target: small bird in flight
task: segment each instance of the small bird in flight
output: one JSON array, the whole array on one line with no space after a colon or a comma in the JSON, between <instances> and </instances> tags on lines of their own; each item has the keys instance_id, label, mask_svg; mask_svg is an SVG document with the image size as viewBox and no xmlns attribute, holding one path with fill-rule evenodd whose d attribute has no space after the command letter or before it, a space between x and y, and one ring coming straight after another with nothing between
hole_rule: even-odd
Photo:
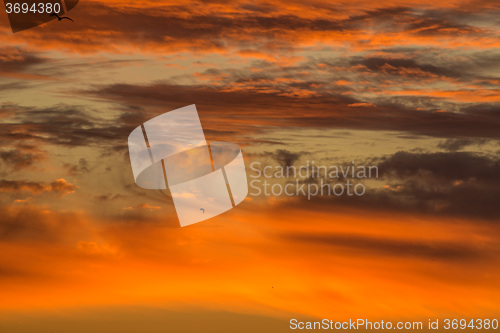
<instances>
[{"instance_id":1,"label":"small bird in flight","mask_svg":"<svg viewBox=\"0 0 500 333\"><path fill-rule=\"evenodd\" d=\"M205 210L202 208L199 209L202 211L203 211L204 214Z\"/></svg>"},{"instance_id":2,"label":"small bird in flight","mask_svg":"<svg viewBox=\"0 0 500 333\"><path fill-rule=\"evenodd\" d=\"M55 16L57 17L58 21L62 21L63 19L67 19L73 22L75 21L70 18L65 16L61 17L56 13L52 13L54 14L50 14L50 16Z\"/></svg>"}]
</instances>

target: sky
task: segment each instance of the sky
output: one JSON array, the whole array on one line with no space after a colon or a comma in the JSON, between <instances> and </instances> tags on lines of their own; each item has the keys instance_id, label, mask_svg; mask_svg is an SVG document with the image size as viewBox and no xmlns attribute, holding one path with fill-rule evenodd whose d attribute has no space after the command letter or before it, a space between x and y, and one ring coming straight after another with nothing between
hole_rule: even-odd
<instances>
[{"instance_id":1,"label":"sky","mask_svg":"<svg viewBox=\"0 0 500 333\"><path fill-rule=\"evenodd\" d=\"M288 332L291 317L306 320L365 318L391 320L439 318L493 318L500 311L500 155L500 5L486 0L338 1L91 1L84 0L66 14L75 21L54 21L14 34L2 6L0 17L0 291L0 330L7 332L138 332ZM221 215L188 227L180 228L169 190L143 190L134 183L126 140L133 129L157 115L195 103L208 141L230 141L241 146L249 179L265 180L249 167L253 163L280 168L308 165L376 165L380 171L377 179L357 180L367 188L364 196L268 196L251 193L239 206ZM299 184L318 184L322 177L304 177ZM270 180L281 185L296 180L287 178Z\"/></svg>"}]
</instances>

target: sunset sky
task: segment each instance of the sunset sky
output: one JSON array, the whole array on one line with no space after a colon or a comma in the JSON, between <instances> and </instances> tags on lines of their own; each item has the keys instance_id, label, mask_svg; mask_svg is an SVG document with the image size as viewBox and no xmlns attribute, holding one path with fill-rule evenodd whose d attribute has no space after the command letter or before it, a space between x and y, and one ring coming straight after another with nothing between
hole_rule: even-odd
<instances>
[{"instance_id":1,"label":"sunset sky","mask_svg":"<svg viewBox=\"0 0 500 333\"><path fill-rule=\"evenodd\" d=\"M440 318L499 318L500 298L500 4L488 0L288 1L94 1L82 0L67 15L75 21L54 21L14 34L2 6L0 17L0 301L0 332L289 332L289 320L370 318L388 320ZM181 229L169 190L143 190L134 183L126 139L134 128L159 114L195 103L208 141L230 141L241 146L250 179L252 161L271 166L301 166L312 160L318 165L378 165L380 178L363 181L367 193L362 197L249 195L239 206L221 215ZM312 178L300 181L315 184L320 179Z\"/></svg>"}]
</instances>

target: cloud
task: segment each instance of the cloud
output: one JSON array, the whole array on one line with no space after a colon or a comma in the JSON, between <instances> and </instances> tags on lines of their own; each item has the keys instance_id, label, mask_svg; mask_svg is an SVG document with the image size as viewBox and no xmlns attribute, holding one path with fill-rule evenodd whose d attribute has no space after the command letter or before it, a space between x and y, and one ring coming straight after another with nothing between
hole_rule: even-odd
<instances>
[{"instance_id":1,"label":"cloud","mask_svg":"<svg viewBox=\"0 0 500 333\"><path fill-rule=\"evenodd\" d=\"M195 194L187 192L184 192L180 193L172 193L172 197L175 198L183 198L188 199L197 197L195 195Z\"/></svg>"},{"instance_id":2,"label":"cloud","mask_svg":"<svg viewBox=\"0 0 500 333\"><path fill-rule=\"evenodd\" d=\"M84 253L91 255L113 255L117 254L118 250L116 247L111 246L108 244L101 244L94 241L79 241L77 245L78 249Z\"/></svg>"},{"instance_id":3,"label":"cloud","mask_svg":"<svg viewBox=\"0 0 500 333\"><path fill-rule=\"evenodd\" d=\"M146 210L151 212L159 210L162 210L164 207L150 205L149 203L142 203L134 207L133 206L129 206L122 209L126 211L142 210Z\"/></svg>"},{"instance_id":4,"label":"cloud","mask_svg":"<svg viewBox=\"0 0 500 333\"><path fill-rule=\"evenodd\" d=\"M452 180L463 180L473 178L478 181L485 182L495 182L500 181L500 160L493 158L479 155L474 153L464 152L438 153L413 153L401 151L391 156L379 164L382 176L388 177L393 175L401 178L415 176L434 176L439 179L447 181Z\"/></svg>"},{"instance_id":5,"label":"cloud","mask_svg":"<svg viewBox=\"0 0 500 333\"><path fill-rule=\"evenodd\" d=\"M26 44L43 49L51 48L79 52L89 52L138 50L144 52L153 52L159 49L171 53L194 51L216 52L247 48L249 44L259 44L260 50L272 54L271 50L291 50L320 43L343 46L348 42L354 48L372 49L378 45L397 45L403 43L425 44L443 42L443 37L448 37L449 43L474 42L480 37L494 39L494 32L483 26L496 25L493 13L499 9L483 0L472 7L467 4L448 4L439 6L439 10L421 10L421 6L433 9L436 5L428 1L424 4L410 4L400 1L381 4L369 3L365 1L350 4L339 13L338 6L326 1L319 1L314 4L296 2L291 6L283 2L254 5L245 2L203 3L188 1L171 4L152 2L142 2L140 6L118 2L89 1L80 3L77 10L71 14L78 22L87 22L86 38L64 38L66 33L73 35L80 31L80 25L58 25L53 22L22 36ZM452 34L461 34L460 42ZM493 15L485 15L486 7ZM43 41L39 38L41 33L46 37ZM386 38L389 33L395 38ZM476 22L482 19L481 26Z\"/></svg>"},{"instance_id":6,"label":"cloud","mask_svg":"<svg viewBox=\"0 0 500 333\"><path fill-rule=\"evenodd\" d=\"M80 158L77 164L64 163L63 167L66 168L69 175L74 176L89 173L90 171L89 164L88 160L84 158Z\"/></svg>"},{"instance_id":7,"label":"cloud","mask_svg":"<svg viewBox=\"0 0 500 333\"><path fill-rule=\"evenodd\" d=\"M480 259L484 255L481 251L463 243L414 240L404 240L394 239L372 236L372 237L357 235L331 234L305 234L286 234L282 237L292 241L309 243L318 246L322 245L327 246L333 251L337 251L340 249L347 249L351 251L360 251L363 255L374 256L405 257L413 257L424 258L447 261L472 261Z\"/></svg>"},{"instance_id":8,"label":"cloud","mask_svg":"<svg viewBox=\"0 0 500 333\"><path fill-rule=\"evenodd\" d=\"M92 114L92 111L80 106L58 105L46 108L29 107L9 104L3 106L11 112L9 119L0 129L0 138L11 146L12 142L22 142L26 145L32 145L49 144L70 147L95 145L116 150L126 148L122 138L127 137L132 128L119 121L99 118Z\"/></svg>"},{"instance_id":9,"label":"cloud","mask_svg":"<svg viewBox=\"0 0 500 333\"><path fill-rule=\"evenodd\" d=\"M278 149L273 156L278 163L284 168L286 168L294 165L295 162L299 159L301 154L299 153L294 153L286 150L280 149Z\"/></svg>"},{"instance_id":10,"label":"cloud","mask_svg":"<svg viewBox=\"0 0 500 333\"><path fill-rule=\"evenodd\" d=\"M107 194L97 195L95 198L96 201L101 202L107 202L121 199L125 198L125 196L121 194L113 194L109 193Z\"/></svg>"},{"instance_id":11,"label":"cloud","mask_svg":"<svg viewBox=\"0 0 500 333\"><path fill-rule=\"evenodd\" d=\"M34 66L42 64L46 62L46 59L39 57L36 53L30 52L25 49L19 47L9 46L0 47L0 73L21 72L26 71Z\"/></svg>"},{"instance_id":12,"label":"cloud","mask_svg":"<svg viewBox=\"0 0 500 333\"><path fill-rule=\"evenodd\" d=\"M78 189L78 186L69 183L64 179L59 179L50 183L39 182L18 180L0 180L0 192L15 193L30 193L36 195L44 193L53 193L59 196L61 196L73 193Z\"/></svg>"},{"instance_id":13,"label":"cloud","mask_svg":"<svg viewBox=\"0 0 500 333\"><path fill-rule=\"evenodd\" d=\"M392 58L370 57L359 60L354 60L350 63L355 66L358 65L362 65L373 72L382 72L382 73L406 77L411 76L434 76L438 77L445 76L454 78L459 77L463 77L461 73L442 67L438 67L431 64L419 64L415 59L401 58Z\"/></svg>"},{"instance_id":14,"label":"cloud","mask_svg":"<svg viewBox=\"0 0 500 333\"><path fill-rule=\"evenodd\" d=\"M488 0L439 2L429 0L376 2L282 1L254 4L243 1L179 1L174 4L147 0L139 2L83 1L70 13L76 24L54 22L13 36L0 21L0 41L11 48L1 48L2 99L12 101L0 106L0 161L4 167L21 169L18 179L0 180L0 236L1 240L0 273L7 310L45 308L49 298L53 309L116 304L133 299L135 304L213 306L215 298L223 310L255 311L255 299L270 309L315 316L332 314L331 308L340 309L339 318L361 311L370 318L404 314L425 317L430 307L450 314L458 308L478 308L497 313L487 296L498 292L498 257L498 156L460 151L484 140L500 138L498 51L498 4ZM324 129L357 129L369 132L398 131L394 136L364 146L380 166L382 178L367 184L367 194L360 198L295 198L286 198L285 204L246 200L236 209L190 229L180 229L168 191L146 191L135 186L125 148L129 131L153 116L196 102L207 138L243 142L250 155L286 167L313 153L341 160L338 147L356 140L343 134L330 146L331 134L313 135ZM432 142L419 151L379 152L377 142L385 149L402 136L414 138L395 145ZM28 81L39 74L55 79L40 86ZM51 181L53 174L71 175L71 179ZM43 171L34 169L45 158ZM58 196L76 192L62 201ZM285 300L273 291L288 295ZM279 144L282 150L267 147ZM201 274L207 283L198 283ZM359 157L355 149L348 154Z\"/></svg>"},{"instance_id":15,"label":"cloud","mask_svg":"<svg viewBox=\"0 0 500 333\"><path fill-rule=\"evenodd\" d=\"M366 191L363 196L335 196L324 193L310 198L297 192L297 196L272 197L273 206L285 207L306 206L311 209L334 207L341 209L354 209L362 211L376 211L434 216L441 216L469 218L479 221L497 222L500 217L500 208L496 203L500 195L500 160L494 156L486 156L469 152L449 152L421 153L400 151L394 154L364 161L359 161L358 165L377 165L380 177L366 181L351 179L351 184L364 184ZM343 184L343 179L332 179L324 175L312 174L307 178L298 180L298 184L315 184L320 186L320 179L326 184L333 186L338 183ZM295 178L286 180L291 184L295 184ZM266 202L271 202L269 197ZM294 189L288 192L294 193Z\"/></svg>"},{"instance_id":16,"label":"cloud","mask_svg":"<svg viewBox=\"0 0 500 333\"><path fill-rule=\"evenodd\" d=\"M479 139L457 138L459 139L450 138L438 144L438 148L441 148L450 151L457 151L471 145L482 145L484 144L488 141L484 139Z\"/></svg>"},{"instance_id":17,"label":"cloud","mask_svg":"<svg viewBox=\"0 0 500 333\"><path fill-rule=\"evenodd\" d=\"M0 166L5 167L5 166L15 171L35 166L46 158L43 153L36 152L31 149L22 150L20 149L11 149L9 150L0 150Z\"/></svg>"},{"instance_id":18,"label":"cloud","mask_svg":"<svg viewBox=\"0 0 500 333\"><path fill-rule=\"evenodd\" d=\"M78 213L72 212L60 212L51 210L46 207L29 204L9 206L0 206L0 212L2 216L0 223L0 239L5 241L18 242L22 243L26 241L57 242L58 244L71 243L73 239L84 235L88 235L89 231L81 217ZM0 258L1 260L6 258Z\"/></svg>"},{"instance_id":19,"label":"cloud","mask_svg":"<svg viewBox=\"0 0 500 333\"><path fill-rule=\"evenodd\" d=\"M498 103L455 105L457 112L438 112L429 105L429 109L423 110L412 105L410 96L377 101L375 107L368 105L361 108L353 108L348 105L362 102L355 98L338 93L322 91L315 96L303 97L292 96L278 92L261 92L257 90L234 91L225 87L212 87L200 85L175 85L167 83L156 83L149 85L139 85L119 84L100 87L86 93L121 103L127 107L139 105L155 110L161 105L162 109L150 113L154 115L164 112L165 108L171 109L195 103L200 111L200 118L210 131L224 131L228 128L227 123L231 121L231 128L240 134L258 131L267 126L276 126L277 120L281 126L319 127L383 130L395 130L440 137L459 136L500 138L500 115L497 111ZM418 97L419 103L424 103L431 97ZM145 114L139 109L136 114Z\"/></svg>"},{"instance_id":20,"label":"cloud","mask_svg":"<svg viewBox=\"0 0 500 333\"><path fill-rule=\"evenodd\" d=\"M439 214L446 214L458 216L473 216L497 221L500 216L500 209L496 202L500 196L500 160L493 157L488 157L466 152L432 153L418 153L398 152L379 164L382 179L390 185L386 190L378 192L373 196L387 199L387 206L402 205L408 208Z\"/></svg>"}]
</instances>

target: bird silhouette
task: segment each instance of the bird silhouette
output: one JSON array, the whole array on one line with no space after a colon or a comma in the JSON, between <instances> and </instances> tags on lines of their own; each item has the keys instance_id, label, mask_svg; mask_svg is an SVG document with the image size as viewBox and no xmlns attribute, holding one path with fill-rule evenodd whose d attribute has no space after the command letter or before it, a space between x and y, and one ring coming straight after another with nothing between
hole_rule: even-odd
<instances>
[{"instance_id":1,"label":"bird silhouette","mask_svg":"<svg viewBox=\"0 0 500 333\"><path fill-rule=\"evenodd\" d=\"M202 208L199 209L202 211L203 211L204 214L205 210Z\"/></svg>"},{"instance_id":2,"label":"bird silhouette","mask_svg":"<svg viewBox=\"0 0 500 333\"><path fill-rule=\"evenodd\" d=\"M57 17L58 21L62 21L63 19L67 19L73 22L75 21L70 18L65 16L61 17L56 13L52 13L54 14L50 14L50 16L55 16Z\"/></svg>"}]
</instances>

